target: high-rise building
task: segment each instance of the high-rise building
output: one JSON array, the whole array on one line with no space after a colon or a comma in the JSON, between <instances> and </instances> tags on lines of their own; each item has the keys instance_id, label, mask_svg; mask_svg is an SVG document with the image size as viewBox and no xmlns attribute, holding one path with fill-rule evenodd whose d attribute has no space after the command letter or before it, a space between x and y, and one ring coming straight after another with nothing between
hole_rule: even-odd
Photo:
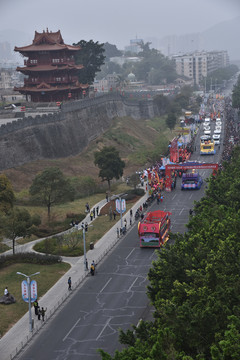
<instances>
[{"instance_id":1,"label":"high-rise building","mask_svg":"<svg viewBox=\"0 0 240 360\"><path fill-rule=\"evenodd\" d=\"M191 79L193 84L197 85L212 72L220 68L225 67L229 65L229 59L227 51L213 51L209 52L204 51L200 52L195 52L182 55L175 55L171 57L175 61L177 74L185 76Z\"/></svg>"}]
</instances>

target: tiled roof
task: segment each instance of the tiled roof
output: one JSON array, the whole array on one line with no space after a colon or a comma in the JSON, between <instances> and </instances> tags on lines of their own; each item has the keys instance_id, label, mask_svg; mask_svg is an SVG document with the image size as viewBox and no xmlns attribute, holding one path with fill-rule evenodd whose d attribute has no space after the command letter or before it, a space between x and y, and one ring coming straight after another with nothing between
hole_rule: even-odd
<instances>
[{"instance_id":1,"label":"tiled roof","mask_svg":"<svg viewBox=\"0 0 240 360\"><path fill-rule=\"evenodd\" d=\"M48 28L47 31L43 31L43 33L39 33L35 30L35 36L33 41L31 45L29 45L21 47L16 47L15 45L14 51L22 52L41 51L48 51L65 50L74 51L78 51L82 48L80 46L76 46L70 45L65 44L61 35L60 30L57 32L48 32Z\"/></svg>"}]
</instances>

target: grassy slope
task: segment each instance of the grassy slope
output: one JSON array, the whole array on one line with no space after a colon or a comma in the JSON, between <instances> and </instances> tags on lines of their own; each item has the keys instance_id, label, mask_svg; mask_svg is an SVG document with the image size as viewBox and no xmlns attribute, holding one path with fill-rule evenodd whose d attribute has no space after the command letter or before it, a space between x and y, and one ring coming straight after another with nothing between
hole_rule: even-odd
<instances>
[{"instance_id":1,"label":"grassy slope","mask_svg":"<svg viewBox=\"0 0 240 360\"><path fill-rule=\"evenodd\" d=\"M125 176L131 175L135 171L144 167L148 162L151 163L152 151L159 147L159 154L166 150L167 140L173 138L166 126L164 117L149 120L135 120L127 117L113 120L112 125L103 135L91 142L87 148L81 153L75 156L70 157L50 160L40 160L26 164L17 168L5 170L4 172L12 183L15 191L18 192L29 187L36 174L47 167L56 166L60 168L64 174L71 177L89 175L97 179L99 170L94 164L94 152L101 149L104 146L112 145L118 149L121 157L126 163L126 167L124 171Z\"/></svg>"}]
</instances>

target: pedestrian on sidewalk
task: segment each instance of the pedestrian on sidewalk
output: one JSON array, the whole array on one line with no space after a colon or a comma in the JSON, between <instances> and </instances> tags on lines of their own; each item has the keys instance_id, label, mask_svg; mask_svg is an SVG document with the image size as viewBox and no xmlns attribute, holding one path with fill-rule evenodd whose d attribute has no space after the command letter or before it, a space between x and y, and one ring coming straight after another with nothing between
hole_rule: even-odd
<instances>
[{"instance_id":1,"label":"pedestrian on sidewalk","mask_svg":"<svg viewBox=\"0 0 240 360\"><path fill-rule=\"evenodd\" d=\"M45 310L42 306L41 311L42 321L46 320L45 319L45 314L47 310L47 307Z\"/></svg>"},{"instance_id":2,"label":"pedestrian on sidewalk","mask_svg":"<svg viewBox=\"0 0 240 360\"><path fill-rule=\"evenodd\" d=\"M125 217L124 222L125 225L124 225L127 230L127 219Z\"/></svg>"},{"instance_id":3,"label":"pedestrian on sidewalk","mask_svg":"<svg viewBox=\"0 0 240 360\"><path fill-rule=\"evenodd\" d=\"M99 213L99 206L97 206L96 209L96 214L98 217Z\"/></svg>"},{"instance_id":4,"label":"pedestrian on sidewalk","mask_svg":"<svg viewBox=\"0 0 240 360\"><path fill-rule=\"evenodd\" d=\"M119 228L117 228L117 238L119 238Z\"/></svg>"},{"instance_id":5,"label":"pedestrian on sidewalk","mask_svg":"<svg viewBox=\"0 0 240 360\"><path fill-rule=\"evenodd\" d=\"M130 209L130 218L132 218L133 214L132 209Z\"/></svg>"},{"instance_id":6,"label":"pedestrian on sidewalk","mask_svg":"<svg viewBox=\"0 0 240 360\"><path fill-rule=\"evenodd\" d=\"M38 308L38 315L37 313L38 317L38 320L41 320L41 310L39 306Z\"/></svg>"},{"instance_id":7,"label":"pedestrian on sidewalk","mask_svg":"<svg viewBox=\"0 0 240 360\"><path fill-rule=\"evenodd\" d=\"M132 218L130 216L130 227L132 224Z\"/></svg>"},{"instance_id":8,"label":"pedestrian on sidewalk","mask_svg":"<svg viewBox=\"0 0 240 360\"><path fill-rule=\"evenodd\" d=\"M108 202L108 193L106 193L106 202Z\"/></svg>"},{"instance_id":9,"label":"pedestrian on sidewalk","mask_svg":"<svg viewBox=\"0 0 240 360\"><path fill-rule=\"evenodd\" d=\"M88 270L88 261L86 257L86 264L85 262L86 270Z\"/></svg>"},{"instance_id":10,"label":"pedestrian on sidewalk","mask_svg":"<svg viewBox=\"0 0 240 360\"><path fill-rule=\"evenodd\" d=\"M69 291L72 290L71 287L72 283L71 278L70 276L68 279L68 289Z\"/></svg>"},{"instance_id":11,"label":"pedestrian on sidewalk","mask_svg":"<svg viewBox=\"0 0 240 360\"><path fill-rule=\"evenodd\" d=\"M117 216L116 210L113 211L114 221L116 218L116 214Z\"/></svg>"},{"instance_id":12,"label":"pedestrian on sidewalk","mask_svg":"<svg viewBox=\"0 0 240 360\"><path fill-rule=\"evenodd\" d=\"M38 315L39 305L38 306L38 302L36 299L33 304L34 305L35 315Z\"/></svg>"},{"instance_id":13,"label":"pedestrian on sidewalk","mask_svg":"<svg viewBox=\"0 0 240 360\"><path fill-rule=\"evenodd\" d=\"M93 210L91 210L90 215L91 222L93 219L93 215L94 217Z\"/></svg>"},{"instance_id":14,"label":"pedestrian on sidewalk","mask_svg":"<svg viewBox=\"0 0 240 360\"><path fill-rule=\"evenodd\" d=\"M95 220L95 215L96 211L95 210L95 206L93 209L93 217Z\"/></svg>"}]
</instances>

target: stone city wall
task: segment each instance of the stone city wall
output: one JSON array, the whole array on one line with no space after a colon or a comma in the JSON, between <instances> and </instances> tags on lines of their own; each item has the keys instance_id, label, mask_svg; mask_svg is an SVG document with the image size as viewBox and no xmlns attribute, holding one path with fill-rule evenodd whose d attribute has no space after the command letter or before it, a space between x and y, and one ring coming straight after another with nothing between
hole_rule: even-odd
<instances>
[{"instance_id":1,"label":"stone city wall","mask_svg":"<svg viewBox=\"0 0 240 360\"><path fill-rule=\"evenodd\" d=\"M156 115L156 110L153 105L153 101L141 101L125 100L121 96L112 94L108 96L99 96L95 98L75 101L63 104L60 111L56 113L34 117L27 117L10 122L0 127L0 170L11 168L33 161L41 159L51 159L71 156L80 153L92 140L100 135L110 127L112 118L128 116L136 119L147 118L151 118Z\"/></svg>"}]
</instances>

